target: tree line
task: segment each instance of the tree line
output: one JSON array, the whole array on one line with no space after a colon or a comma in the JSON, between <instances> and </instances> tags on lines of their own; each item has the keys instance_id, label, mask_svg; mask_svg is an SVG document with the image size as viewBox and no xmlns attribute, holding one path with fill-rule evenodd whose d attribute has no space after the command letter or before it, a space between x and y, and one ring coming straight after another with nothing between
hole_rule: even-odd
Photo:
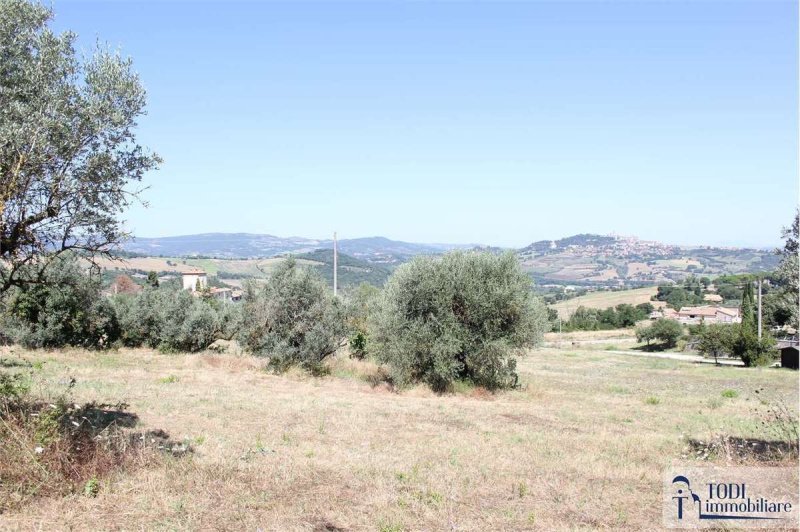
<instances>
[{"instance_id":1,"label":"tree line","mask_svg":"<svg viewBox=\"0 0 800 532\"><path fill-rule=\"evenodd\" d=\"M280 264L266 282L247 281L241 303L225 302L169 284L159 285L154 275L139 292L104 296L99 273L74 253L62 254L50 264L44 277L38 278L35 267L30 270L31 282L12 287L3 294L0 325L7 340L29 348L58 348L68 346L98 349L126 347L150 347L165 352L196 352L207 348L218 339L236 339L247 352L268 358L268 366L279 372L296 365L314 373L324 371L324 360L349 343L352 356L370 356L389 367L391 382L399 387L422 381L437 390L447 390L455 381L466 381L493 389L517 385L516 354L539 341L548 325L544 304L533 294L532 284L513 254L455 253L437 257L419 257L395 270L383 290L364 284L345 298L334 297L318 272L290 258ZM19 279L27 279L24 269Z\"/></svg>"}]
</instances>

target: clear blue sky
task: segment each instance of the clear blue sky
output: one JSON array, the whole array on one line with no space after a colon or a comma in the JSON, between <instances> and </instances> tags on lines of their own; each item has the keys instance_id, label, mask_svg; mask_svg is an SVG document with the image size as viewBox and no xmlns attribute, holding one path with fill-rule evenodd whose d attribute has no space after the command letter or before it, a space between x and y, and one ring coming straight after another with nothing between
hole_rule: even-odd
<instances>
[{"instance_id":1,"label":"clear blue sky","mask_svg":"<svg viewBox=\"0 0 800 532\"><path fill-rule=\"evenodd\" d=\"M130 228L143 237L210 232L249 232L326 238L336 228L343 238L378 235L411 241L495 244L513 246L585 232L631 234L672 243L772 246L778 243L780 227L790 222L798 197L798 15L796 2L734 2L538 3L456 3L86 2L54 0L55 28L78 31L81 48L88 51L98 37L132 57L149 93L149 115L141 122L140 140L165 158L163 169L147 176L149 209L135 208L127 214Z\"/></svg>"}]
</instances>

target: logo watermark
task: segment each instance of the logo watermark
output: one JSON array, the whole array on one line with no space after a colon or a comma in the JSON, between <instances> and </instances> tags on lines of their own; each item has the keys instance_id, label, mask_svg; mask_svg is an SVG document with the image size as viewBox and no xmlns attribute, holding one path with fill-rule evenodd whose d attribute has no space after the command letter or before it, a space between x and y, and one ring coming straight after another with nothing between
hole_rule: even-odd
<instances>
[{"instance_id":1,"label":"logo watermark","mask_svg":"<svg viewBox=\"0 0 800 532\"><path fill-rule=\"evenodd\" d=\"M663 513L664 525L669 528L718 528L722 527L781 528L796 528L799 523L800 508L798 498L798 468L776 467L687 467L675 466L667 470L664 475Z\"/></svg>"}]
</instances>

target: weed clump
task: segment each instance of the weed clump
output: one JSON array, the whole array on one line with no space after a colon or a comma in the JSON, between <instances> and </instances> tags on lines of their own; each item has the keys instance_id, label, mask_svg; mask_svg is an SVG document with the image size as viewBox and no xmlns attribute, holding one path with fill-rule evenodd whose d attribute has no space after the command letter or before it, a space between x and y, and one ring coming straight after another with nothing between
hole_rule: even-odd
<instances>
[{"instance_id":1,"label":"weed clump","mask_svg":"<svg viewBox=\"0 0 800 532\"><path fill-rule=\"evenodd\" d=\"M0 373L0 514L38 496L78 494L94 497L100 492L101 480L113 472L146 464L155 457L154 448L149 439L135 436L125 430L136 425L138 418L135 414L128 412L126 403L100 404L92 402L81 405L70 401L70 392L75 383L74 379L69 380L68 388L54 399L46 400L32 396L30 391L34 374L33 370L28 373Z\"/></svg>"}]
</instances>

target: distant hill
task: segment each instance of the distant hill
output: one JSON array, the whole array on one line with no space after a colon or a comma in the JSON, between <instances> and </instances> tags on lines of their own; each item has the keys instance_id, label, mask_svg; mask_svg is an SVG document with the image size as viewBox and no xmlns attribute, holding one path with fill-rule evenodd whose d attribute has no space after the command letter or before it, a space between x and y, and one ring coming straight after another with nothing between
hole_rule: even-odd
<instances>
[{"instance_id":1,"label":"distant hill","mask_svg":"<svg viewBox=\"0 0 800 532\"><path fill-rule=\"evenodd\" d=\"M123 250L130 253L136 253L152 256L177 257L253 258L267 258L288 253L300 254L312 252L319 249L333 249L333 240L320 240L297 237L280 237L263 234L235 233L207 233L204 234L154 238L138 237L124 245ZM423 254L438 254L448 250L469 248L473 245L443 244L424 244L396 241L381 236L339 240L339 249L342 253L374 263L383 264L398 264L413 256Z\"/></svg>"},{"instance_id":2,"label":"distant hill","mask_svg":"<svg viewBox=\"0 0 800 532\"><path fill-rule=\"evenodd\" d=\"M537 241L516 251L523 266L539 285L558 284L616 287L645 286L679 280L690 274L714 276L719 274L753 272L773 270L777 266L778 257L768 250L698 246L680 246L613 235L580 234L556 240ZM332 253L333 241L246 233L207 233L203 234L157 238L138 238L124 245L124 252L153 257L181 257L189 261L200 262L214 257L215 264L228 259L251 259L245 263L219 264L213 267L257 275L256 265L275 257L292 254L325 264L322 268L323 274L332 279ZM381 236L339 240L343 267L346 259L361 261L347 265L355 269L343 274L342 285L362 279L378 284L398 265L417 255L439 254L454 249L471 249L500 253L504 249L485 245L429 244L396 241Z\"/></svg>"},{"instance_id":3,"label":"distant hill","mask_svg":"<svg viewBox=\"0 0 800 532\"><path fill-rule=\"evenodd\" d=\"M381 288L390 275L392 270L384 265L370 263L364 260L353 257L343 253L338 254L338 283L340 287L345 288L357 286L362 283L368 283ZM307 253L294 255L295 258L314 262L313 267L318 270L331 287L333 283L333 250L325 249L321 249Z\"/></svg>"},{"instance_id":4,"label":"distant hill","mask_svg":"<svg viewBox=\"0 0 800 532\"><path fill-rule=\"evenodd\" d=\"M539 241L520 249L518 253L523 266L540 284L555 283L559 284L570 283L588 285L621 286L641 286L679 280L689 274L713 276L718 274L766 271L775 269L779 258L770 251L757 249L679 246L627 237L581 234L554 241Z\"/></svg>"}]
</instances>

